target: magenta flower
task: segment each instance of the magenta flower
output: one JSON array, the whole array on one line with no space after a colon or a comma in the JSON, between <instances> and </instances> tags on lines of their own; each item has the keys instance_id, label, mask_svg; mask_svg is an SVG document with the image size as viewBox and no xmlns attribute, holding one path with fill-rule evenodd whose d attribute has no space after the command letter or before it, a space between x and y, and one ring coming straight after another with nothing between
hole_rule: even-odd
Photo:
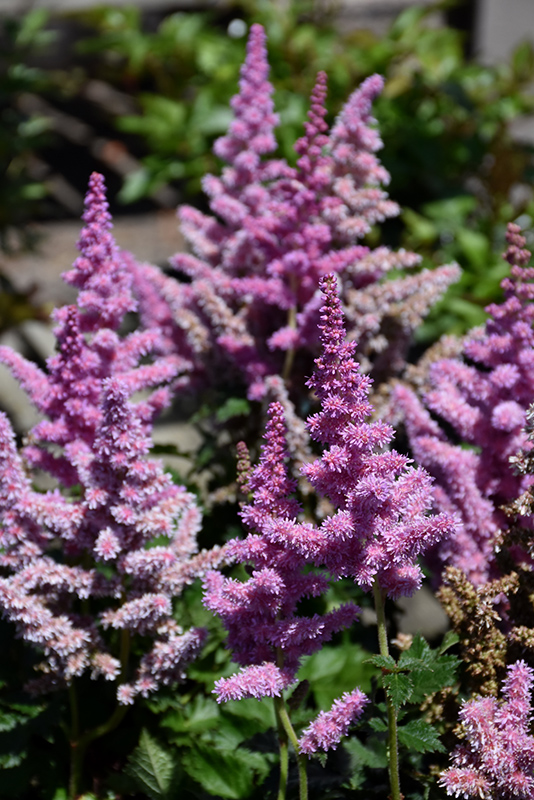
<instances>
[{"instance_id":1,"label":"magenta flower","mask_svg":"<svg viewBox=\"0 0 534 800\"><path fill-rule=\"evenodd\" d=\"M54 330L59 352L48 359L46 373L8 347L0 346L0 360L9 368L39 412L48 417L32 429L27 446L23 449L24 457L32 467L47 470L65 486L79 483L79 475L75 464L77 448L93 445L96 429L102 418L100 403L103 380L120 375L130 394L142 389L154 389L145 401L136 405L136 413L144 425L150 426L152 420L170 401L172 394L167 385L190 366L178 353L161 357L156 361L140 366L140 361L160 350L159 329L135 331L123 338L118 332L126 313L136 310L137 304L132 288L132 278L123 255L116 245L110 232L111 224L102 176L94 173L90 179L83 219L85 223L78 244L81 253L70 271L64 274L64 279L79 289L78 303L55 310L53 316L57 324Z\"/></svg>"},{"instance_id":2,"label":"magenta flower","mask_svg":"<svg viewBox=\"0 0 534 800\"><path fill-rule=\"evenodd\" d=\"M531 692L534 676L534 671L521 660L508 668L508 675L503 685L503 698L501 702L491 697L474 699L463 704L460 714L461 726L466 740L452 752L452 766L441 774L440 782L449 795L497 800L508 800L515 798L530 800L534 797L534 738L530 733L532 715Z\"/></svg>"},{"instance_id":3,"label":"magenta flower","mask_svg":"<svg viewBox=\"0 0 534 800\"><path fill-rule=\"evenodd\" d=\"M178 211L182 229L192 253L178 253L171 263L192 282L177 289L168 288L172 280L154 276L154 292L163 301L140 308L144 326L150 327L155 309L169 301L182 349L211 384L221 383L221 360L228 365L224 378L245 381L250 398L264 398L269 375L289 377L294 363L305 373L317 348L317 327L320 299L316 290L321 277L333 271L340 276L342 297L347 306L350 329L359 342L359 352L369 358L380 357L382 374L402 366L410 333L435 300L459 274L454 266L381 283L392 269L415 267L421 260L414 254L382 247L372 250L360 242L375 224L399 212L382 187L390 178L375 154L382 145L370 109L384 82L378 75L370 76L349 99L330 131L325 121L326 74L318 75L303 136L294 144L298 156L296 168L271 155L276 148L275 128L279 117L274 113L264 30L260 25L252 25L238 92L231 102L235 116L226 135L217 140L214 151L225 163L220 177L206 175L203 185L210 202L211 216L185 205ZM206 349L192 356L182 343L190 335L190 313L196 313ZM175 335L167 327L169 346Z\"/></svg>"},{"instance_id":4,"label":"magenta flower","mask_svg":"<svg viewBox=\"0 0 534 800\"><path fill-rule=\"evenodd\" d=\"M454 519L447 513L429 516L432 499L431 477L422 469L410 467L408 458L388 448L393 437L392 427L381 421L367 421L372 410L368 397L371 381L361 373L355 358L355 344L346 342L341 306L334 276L326 276L321 283L326 303L321 310L320 330L323 354L316 362L315 373L308 383L321 403L321 411L307 419L311 437L327 446L320 458L304 466L303 472L317 492L330 500L337 511L322 523L319 534L313 542L299 536L299 546L335 577L349 576L368 591L375 580L385 593L394 598L413 594L420 586L422 574L416 559L431 546L452 534L455 529Z\"/></svg>"},{"instance_id":5,"label":"magenta flower","mask_svg":"<svg viewBox=\"0 0 534 800\"><path fill-rule=\"evenodd\" d=\"M0 610L16 627L18 635L41 652L40 676L30 686L36 692L64 686L85 672L117 682L121 703L183 678L185 668L201 648L206 633L199 629L184 632L172 618L172 600L197 576L220 562L220 552L198 553L196 540L201 518L193 496L182 487L174 485L160 463L149 458L153 417L172 395L167 385L187 365L179 356L167 356L150 363L150 354L159 347L159 330L119 334L124 315L137 307L126 262L112 240L102 177L94 174L91 178L80 245L82 253L65 279L79 288L78 303L56 311L58 352L48 360L46 373L4 346L0 351L0 359L9 366L45 418L34 427L19 455L8 419L0 415L0 567ZM116 651L116 637L106 631L121 631L123 637L144 636L144 652L132 673ZM59 488L41 493L33 488L27 469L46 469L56 480ZM147 398L134 403L131 396L143 389ZM100 609L94 617L87 612L93 599Z\"/></svg>"},{"instance_id":6,"label":"magenta flower","mask_svg":"<svg viewBox=\"0 0 534 800\"><path fill-rule=\"evenodd\" d=\"M403 414L414 457L435 478L434 501L437 509L455 512L462 523L458 536L441 544L437 553L442 564L460 567L476 585L492 577L495 571L493 551L497 532L508 525L501 507L513 501L531 486L532 476L515 473L510 466L510 459L520 451L528 452L532 446L525 431L526 413L534 396L534 303L534 269L527 266L530 256L518 226L509 224L507 234L508 248L505 257L511 265L511 275L501 283L505 296L503 304L488 305L489 318L484 328L474 332L466 340L463 350L464 357L439 360L431 365L428 378L431 387L420 401L408 388L400 387L394 392L394 403ZM438 421L444 421L454 432L454 443ZM532 527L532 520L523 517L522 524Z\"/></svg>"},{"instance_id":7,"label":"magenta flower","mask_svg":"<svg viewBox=\"0 0 534 800\"><path fill-rule=\"evenodd\" d=\"M314 753L319 749L326 751L330 749L335 749L343 737L347 735L349 728L361 715L365 706L369 701L365 694L357 689L350 693L344 693L342 697L334 702L331 709L326 712L322 711L303 732L299 740L300 752L310 755Z\"/></svg>"},{"instance_id":8,"label":"magenta flower","mask_svg":"<svg viewBox=\"0 0 534 800\"><path fill-rule=\"evenodd\" d=\"M215 691L219 700L281 695L295 678L303 655L314 653L333 632L352 623L358 609L348 604L322 617L300 617L296 611L302 597L322 594L332 579L349 576L368 591L376 583L382 593L394 598L414 593L423 578L417 560L420 554L456 528L450 514L427 515L432 501L431 481L425 470L411 468L406 457L385 448L392 440L392 429L384 423L368 421L372 409L368 398L371 379L361 374L354 356L356 344L347 342L335 275L327 276L320 281L326 303L321 310L320 336L324 354L316 362L316 372L308 382L321 404L321 411L307 419L312 438L327 446L322 456L301 469L319 495L328 497L336 511L319 526L298 521L299 508L291 496L295 484L286 473L287 448L282 404L270 404L268 425L260 462L246 482L254 501L243 508L242 517L250 532L245 540L230 542L228 552L236 561L252 564L252 577L244 583L211 571L205 578L205 605L220 616L228 632L228 646L242 669L233 676L217 681ZM359 689L336 700L331 710L320 714L303 734L299 746L304 754L335 747L361 713L367 700ZM312 565L326 573L309 570Z\"/></svg>"},{"instance_id":9,"label":"magenta flower","mask_svg":"<svg viewBox=\"0 0 534 800\"><path fill-rule=\"evenodd\" d=\"M231 677L218 680L214 689L219 701L249 697L277 696L294 681L303 656L316 652L335 632L351 624L360 610L350 602L322 616L302 617L296 611L302 598L321 595L328 586L324 574L307 570L306 558L292 547L290 539L284 540L272 531L278 531L280 524L305 529L296 519L300 507L290 495L295 483L287 476L285 463L287 456L283 408L279 402L269 406L269 419L260 461L248 480L248 490L252 492L253 502L244 506L241 517L251 533L243 540L234 540L227 545L227 557L252 565L252 577L246 582L224 577L214 570L206 575L204 605L220 616L228 633L227 646L232 649L234 659L243 669Z\"/></svg>"}]
</instances>

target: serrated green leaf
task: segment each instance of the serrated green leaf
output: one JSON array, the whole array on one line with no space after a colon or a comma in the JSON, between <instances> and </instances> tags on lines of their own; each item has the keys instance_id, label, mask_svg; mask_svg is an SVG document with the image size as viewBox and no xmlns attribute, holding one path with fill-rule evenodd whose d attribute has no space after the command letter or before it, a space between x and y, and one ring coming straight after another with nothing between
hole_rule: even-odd
<instances>
[{"instance_id":1,"label":"serrated green leaf","mask_svg":"<svg viewBox=\"0 0 534 800\"><path fill-rule=\"evenodd\" d=\"M250 758L252 753L244 749L239 749L224 752L211 746L197 744L184 756L184 767L188 774L196 781L210 794L233 800L238 800L248 797L253 788L257 767L256 760Z\"/></svg>"},{"instance_id":2,"label":"serrated green leaf","mask_svg":"<svg viewBox=\"0 0 534 800\"><path fill-rule=\"evenodd\" d=\"M168 800L175 789L178 778L178 772L173 755L151 736L147 730L143 729L138 746L129 758L125 772L135 780L139 788L143 791L153 800Z\"/></svg>"},{"instance_id":3,"label":"serrated green leaf","mask_svg":"<svg viewBox=\"0 0 534 800\"><path fill-rule=\"evenodd\" d=\"M374 769L382 769L386 768L388 763L386 742L375 737L371 737L365 745L356 737L344 740L344 749L348 751L352 759L355 763L354 766L362 765Z\"/></svg>"},{"instance_id":4,"label":"serrated green leaf","mask_svg":"<svg viewBox=\"0 0 534 800\"><path fill-rule=\"evenodd\" d=\"M408 675L401 673L390 673L383 676L382 680L388 697L391 701L397 710L412 697L414 686L412 679Z\"/></svg>"},{"instance_id":5,"label":"serrated green leaf","mask_svg":"<svg viewBox=\"0 0 534 800\"><path fill-rule=\"evenodd\" d=\"M430 752L445 752L445 748L439 740L439 736L433 727L428 723L422 720L412 720L405 725L398 728L398 734L399 742L410 750L414 750L421 753Z\"/></svg>"},{"instance_id":6,"label":"serrated green leaf","mask_svg":"<svg viewBox=\"0 0 534 800\"><path fill-rule=\"evenodd\" d=\"M450 655L443 655L441 649L432 650L422 636L416 636L410 649L401 654L398 664L403 670L408 670L414 684L414 689L411 700L417 703L422 701L426 696L454 683L457 667L459 662L456 656ZM449 641L444 641L445 648L455 643L454 634Z\"/></svg>"},{"instance_id":7,"label":"serrated green leaf","mask_svg":"<svg viewBox=\"0 0 534 800\"><path fill-rule=\"evenodd\" d=\"M403 651L399 659L399 665L402 665L406 659L416 658L430 665L433 661L435 657L433 652L424 638L419 634L414 637L409 650Z\"/></svg>"},{"instance_id":8,"label":"serrated green leaf","mask_svg":"<svg viewBox=\"0 0 534 800\"><path fill-rule=\"evenodd\" d=\"M162 720L161 725L168 728L177 733L185 733L202 732L217 726L219 724L221 715L219 705L210 697L205 697L199 694L186 707L166 714Z\"/></svg>"},{"instance_id":9,"label":"serrated green leaf","mask_svg":"<svg viewBox=\"0 0 534 800\"><path fill-rule=\"evenodd\" d=\"M250 698L237 701L228 701L222 708L223 716L229 715L235 717L256 722L264 730L270 727L276 727L276 721L273 702L269 702L268 698L260 700Z\"/></svg>"},{"instance_id":10,"label":"serrated green leaf","mask_svg":"<svg viewBox=\"0 0 534 800\"><path fill-rule=\"evenodd\" d=\"M385 720L378 718L374 718L369 721L369 726L376 732L385 732L388 728L387 723Z\"/></svg>"},{"instance_id":11,"label":"serrated green leaf","mask_svg":"<svg viewBox=\"0 0 534 800\"><path fill-rule=\"evenodd\" d=\"M435 664L433 668L424 667L420 669L413 669L410 674L413 679L414 685L414 690L411 700L416 703L422 702L427 696L436 692L446 686L452 685L455 680L458 663L458 659L454 656L441 656L439 660Z\"/></svg>"},{"instance_id":12,"label":"serrated green leaf","mask_svg":"<svg viewBox=\"0 0 534 800\"><path fill-rule=\"evenodd\" d=\"M367 661L377 667L383 669L387 669L393 671L397 668L397 664L394 659L390 656L375 655L370 658Z\"/></svg>"},{"instance_id":13,"label":"serrated green leaf","mask_svg":"<svg viewBox=\"0 0 534 800\"><path fill-rule=\"evenodd\" d=\"M306 659L299 673L300 680L309 680L311 685L311 692L318 707L327 708L345 691L351 692L358 685L364 692L371 691L371 677L376 674L376 670L368 661L369 653L360 646L349 642L344 642L336 647L327 645Z\"/></svg>"},{"instance_id":14,"label":"serrated green leaf","mask_svg":"<svg viewBox=\"0 0 534 800\"><path fill-rule=\"evenodd\" d=\"M20 715L10 713L0 712L0 733L4 733L12 730L24 721Z\"/></svg>"}]
</instances>

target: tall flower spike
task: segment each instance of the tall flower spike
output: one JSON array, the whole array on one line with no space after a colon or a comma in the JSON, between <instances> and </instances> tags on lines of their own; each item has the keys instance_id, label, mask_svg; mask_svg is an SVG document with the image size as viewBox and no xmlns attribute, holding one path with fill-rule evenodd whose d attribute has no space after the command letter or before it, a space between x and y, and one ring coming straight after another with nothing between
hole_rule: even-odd
<instances>
[{"instance_id":1,"label":"tall flower spike","mask_svg":"<svg viewBox=\"0 0 534 800\"><path fill-rule=\"evenodd\" d=\"M275 147L274 129L278 119L274 112L263 28L252 25L238 93L231 101L235 116L226 135L217 140L214 151L226 162L220 177L208 174L202 183L210 204L212 217L185 205L179 211L182 230L192 252L176 254L171 263L192 282L182 294L185 313L196 312L209 337L209 350L202 355L206 379L245 382L250 399L266 398L268 379L277 374L289 382L293 366L306 373L317 350L318 280L332 271L340 276L343 301L356 306L349 323L358 331L359 351L371 361L381 353L380 379L384 379L403 364L411 331L440 293L459 276L456 266L419 274L408 284L403 277L387 283L379 293L377 287L392 269L410 269L421 261L414 253L363 246L361 240L375 224L399 212L382 187L390 178L375 154L381 143L372 114L372 102L384 84L380 76L370 76L349 99L330 132L325 120L326 76L320 72L312 94L304 135L296 143L297 163L295 168L271 155ZM357 327L363 306L374 327L367 337ZM183 339L180 310L175 305L177 337L169 336L168 341ZM171 295L159 280L155 293ZM219 370L222 358L231 369Z\"/></svg>"},{"instance_id":2,"label":"tall flower spike","mask_svg":"<svg viewBox=\"0 0 534 800\"><path fill-rule=\"evenodd\" d=\"M279 402L269 406L269 419L260 461L249 478L248 487L253 496L253 502L244 506L242 516L246 526L252 531L243 541L235 540L228 544L227 557L252 565L252 577L244 583L224 577L215 571L207 574L205 581L204 605L221 617L228 632L227 646L233 650L233 659L243 667L236 675L216 681L215 690L219 701L249 697L277 696L294 681L303 656L316 652L333 633L351 624L360 610L350 602L322 616L305 617L297 615L297 607L302 598L321 594L328 588L324 574L306 570L306 559L292 548L288 537L284 540L279 534L281 527L309 529L295 521L299 506L289 495L295 483L288 478L285 465L287 454L283 408Z\"/></svg>"},{"instance_id":3,"label":"tall flower spike","mask_svg":"<svg viewBox=\"0 0 534 800\"><path fill-rule=\"evenodd\" d=\"M306 728L299 740L300 751L309 755L315 753L319 748L325 751L336 748L343 737L347 735L349 728L361 715L365 706L369 701L365 694L361 690L357 689L350 693L346 693L339 699L334 702L330 710L326 712L320 712L316 719Z\"/></svg>"},{"instance_id":4,"label":"tall flower spike","mask_svg":"<svg viewBox=\"0 0 534 800\"><path fill-rule=\"evenodd\" d=\"M75 262L72 269L62 275L65 281L79 289L78 306L84 312L81 316L84 332L107 328L117 330L127 312L136 310L136 303L132 294L131 277L122 264L120 252L111 234L112 222L107 203L103 176L94 172L90 178L88 191L85 199L84 226L77 246L81 254Z\"/></svg>"},{"instance_id":5,"label":"tall flower spike","mask_svg":"<svg viewBox=\"0 0 534 800\"><path fill-rule=\"evenodd\" d=\"M394 394L394 402L405 417L407 431L414 456L435 478L435 504L437 508L456 511L462 523L461 544L451 547L446 542L438 554L442 564L460 567L477 586L494 575L496 568L493 552L497 533L508 525L502 507L524 493L533 482L532 475L514 473L509 461L520 451L528 452L532 447L525 429L526 413L534 396L534 268L527 266L530 256L518 226L509 224L507 234L508 248L504 256L511 266L510 277L503 280L504 303L488 305L489 318L485 326L468 336L463 349L463 358L442 359L431 365L428 377L429 388L420 401L408 388L400 387ZM454 431L454 444L441 426L429 417L429 412ZM521 523L528 527L534 524L531 518L524 518Z\"/></svg>"},{"instance_id":6,"label":"tall flower spike","mask_svg":"<svg viewBox=\"0 0 534 800\"><path fill-rule=\"evenodd\" d=\"M530 735L532 713L531 696L534 673L523 661L519 661L508 668L508 675L503 685L503 698L501 702L493 698L479 698L464 703L460 713L460 720L466 740L452 752L452 766L441 774L440 782L450 795L487 800L508 800L512 798L527 800L534 798L534 737Z\"/></svg>"},{"instance_id":7,"label":"tall flower spike","mask_svg":"<svg viewBox=\"0 0 534 800\"><path fill-rule=\"evenodd\" d=\"M129 264L117 247L110 232L111 221L105 196L103 176L93 172L90 179L84 215L84 224L78 245L81 252L70 271L63 274L64 279L79 289L76 305L68 305L54 311L57 352L47 360L46 373L8 347L0 346L0 360L8 367L39 411L47 417L32 429L23 455L32 466L48 471L66 486L79 483L79 476L75 463L75 452L81 447L91 447L101 416L100 400L103 381L112 376L121 376L129 385L131 394L139 390L159 387L142 403L137 406L138 417L146 424L150 424L155 415L171 401L171 391L159 384L167 384L189 367L188 362L176 353L159 357L155 362L139 366L139 362L161 349L159 329L135 331L124 337L119 336L119 330L127 313L136 310L137 302L133 292ZM64 451L58 455L58 447Z\"/></svg>"},{"instance_id":8,"label":"tall flower spike","mask_svg":"<svg viewBox=\"0 0 534 800\"><path fill-rule=\"evenodd\" d=\"M172 617L172 601L187 584L221 562L220 550L197 553L200 513L191 494L173 484L159 462L149 459L153 416L170 397L169 389L157 385L172 380L184 365L178 356L165 356L150 364L148 358L160 348L158 330L119 335L125 313L136 308L127 263L113 242L101 175L91 176L80 246L82 253L66 278L79 289L78 303L55 312L58 352L48 360L46 373L4 346L0 354L46 417L29 432L28 443L18 455L9 421L0 416L0 561L0 610L16 627L19 635L42 654L41 677L31 684L37 692L62 687L85 672L117 682L119 700L129 704L137 694L147 695L162 684L181 680L186 666L203 645L204 630L182 631ZM105 634L108 627L142 638L143 653L129 683L125 684L125 665L113 654L114 638ZM52 473L59 486L55 491L36 492L25 472L26 465ZM129 398L140 390L154 390L135 404ZM79 613L81 599L89 609L95 600L94 616ZM157 537L166 543L149 547Z\"/></svg>"},{"instance_id":9,"label":"tall flower spike","mask_svg":"<svg viewBox=\"0 0 534 800\"><path fill-rule=\"evenodd\" d=\"M255 24L251 26L246 59L241 70L240 92L232 98L231 103L235 116L226 135L217 139L214 148L215 154L228 163L233 165L236 172L232 177L235 185L245 185L249 182L258 163L257 157L276 150L277 145L273 130L279 122L272 99L273 88L268 79L269 69L267 57L265 32L261 25Z\"/></svg>"},{"instance_id":10,"label":"tall flower spike","mask_svg":"<svg viewBox=\"0 0 534 800\"><path fill-rule=\"evenodd\" d=\"M455 530L455 523L450 515L427 516L432 500L430 476L423 470L410 467L408 459L393 450L383 451L392 441L393 432L390 426L381 421L367 422L372 409L368 399L371 381L361 373L354 356L356 344L346 342L342 311L334 275L324 277L321 284L326 303L321 310L320 330L323 354L316 362L315 373L308 383L321 402L321 411L307 419L311 437L328 446L321 458L303 467L303 471L318 493L328 497L338 511L322 523L323 543L317 543L314 559L336 577L349 576L368 591L375 580L390 597L410 595L420 586L422 575L417 559L420 554Z\"/></svg>"}]
</instances>

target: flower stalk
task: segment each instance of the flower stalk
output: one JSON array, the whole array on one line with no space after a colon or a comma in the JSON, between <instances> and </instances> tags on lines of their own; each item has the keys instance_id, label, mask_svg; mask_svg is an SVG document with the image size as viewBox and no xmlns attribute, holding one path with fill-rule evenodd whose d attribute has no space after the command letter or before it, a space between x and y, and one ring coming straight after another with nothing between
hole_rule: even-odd
<instances>
[{"instance_id":1,"label":"flower stalk","mask_svg":"<svg viewBox=\"0 0 534 800\"><path fill-rule=\"evenodd\" d=\"M386 689L386 702L388 722L388 768L391 792L391 800L402 800L403 796L400 789L397 723L397 711ZM381 657L389 657L389 652L385 611L385 595L376 579L373 585L373 592L377 621L379 649Z\"/></svg>"}]
</instances>

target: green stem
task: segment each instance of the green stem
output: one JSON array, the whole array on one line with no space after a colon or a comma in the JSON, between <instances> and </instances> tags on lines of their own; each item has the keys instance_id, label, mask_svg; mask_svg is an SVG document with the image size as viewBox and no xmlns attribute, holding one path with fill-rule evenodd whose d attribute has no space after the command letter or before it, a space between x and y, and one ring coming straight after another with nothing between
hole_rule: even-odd
<instances>
[{"instance_id":1,"label":"green stem","mask_svg":"<svg viewBox=\"0 0 534 800\"><path fill-rule=\"evenodd\" d=\"M79 709L76 688L73 682L71 682L68 688L70 710L71 714L71 726L70 737L71 741L77 740L79 733Z\"/></svg>"},{"instance_id":2,"label":"green stem","mask_svg":"<svg viewBox=\"0 0 534 800\"><path fill-rule=\"evenodd\" d=\"M390 800L403 800L403 796L400 790L398 749L397 722L397 712L386 691L386 699L388 722L388 767L391 791ZM385 594L381 589L376 579L373 588L375 604L375 608L377 615L378 637L380 654L385 657L389 656L389 651L387 637L387 632L385 614Z\"/></svg>"},{"instance_id":3,"label":"green stem","mask_svg":"<svg viewBox=\"0 0 534 800\"><path fill-rule=\"evenodd\" d=\"M277 725L280 757L280 767L279 786L277 800L285 800L287 787L288 771L289 758L288 737L284 727L280 716L277 702L278 698L275 698L274 706Z\"/></svg>"},{"instance_id":4,"label":"green stem","mask_svg":"<svg viewBox=\"0 0 534 800\"><path fill-rule=\"evenodd\" d=\"M297 764L299 777L299 800L308 800L306 758L299 750L298 739L291 723L283 697L275 697L274 700L277 711L277 716L280 720L289 740L294 748L297 760Z\"/></svg>"},{"instance_id":5,"label":"green stem","mask_svg":"<svg viewBox=\"0 0 534 800\"><path fill-rule=\"evenodd\" d=\"M69 786L69 800L75 800L78 795L82 774L84 758L88 746L92 741L105 735L115 729L120 723L128 710L128 706L118 706L108 720L100 725L86 731L76 740L71 740L71 770Z\"/></svg>"},{"instance_id":6,"label":"green stem","mask_svg":"<svg viewBox=\"0 0 534 800\"><path fill-rule=\"evenodd\" d=\"M93 741L109 733L119 725L128 710L128 706L117 706L107 721L86 731L80 735L79 730L79 715L76 691L72 683L69 687L69 695L71 711L71 733L70 737L71 757L71 768L69 784L69 800L75 800L78 795L83 771L83 764L88 745ZM121 633L120 646L121 682L125 681L127 672L130 647L130 635L128 631L123 629Z\"/></svg>"}]
</instances>

